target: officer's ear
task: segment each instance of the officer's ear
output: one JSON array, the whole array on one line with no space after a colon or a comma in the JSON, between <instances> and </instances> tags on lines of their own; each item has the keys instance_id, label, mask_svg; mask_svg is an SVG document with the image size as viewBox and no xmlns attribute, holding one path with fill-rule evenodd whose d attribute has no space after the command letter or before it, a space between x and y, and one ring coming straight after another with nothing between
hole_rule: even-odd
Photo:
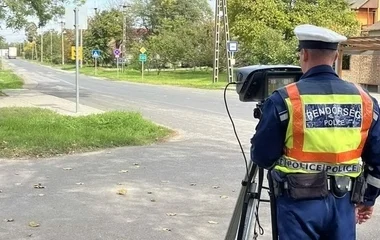
<instances>
[{"instance_id":1,"label":"officer's ear","mask_svg":"<svg viewBox=\"0 0 380 240\"><path fill-rule=\"evenodd\" d=\"M300 53L300 57L301 61L305 62L309 60L308 59L310 58L310 53L308 49L301 49Z\"/></svg>"},{"instance_id":2,"label":"officer's ear","mask_svg":"<svg viewBox=\"0 0 380 240\"><path fill-rule=\"evenodd\" d=\"M339 54L338 51L335 51L334 63L337 59Z\"/></svg>"}]
</instances>

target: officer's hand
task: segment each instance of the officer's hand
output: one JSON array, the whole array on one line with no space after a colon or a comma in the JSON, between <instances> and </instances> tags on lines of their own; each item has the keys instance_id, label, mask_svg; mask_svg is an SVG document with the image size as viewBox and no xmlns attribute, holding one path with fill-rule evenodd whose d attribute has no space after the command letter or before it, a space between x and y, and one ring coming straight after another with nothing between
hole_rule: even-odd
<instances>
[{"instance_id":1,"label":"officer's hand","mask_svg":"<svg viewBox=\"0 0 380 240\"><path fill-rule=\"evenodd\" d=\"M371 218L373 211L374 207L372 206L357 205L356 208L356 222L360 224L364 223L365 222L369 219Z\"/></svg>"}]
</instances>

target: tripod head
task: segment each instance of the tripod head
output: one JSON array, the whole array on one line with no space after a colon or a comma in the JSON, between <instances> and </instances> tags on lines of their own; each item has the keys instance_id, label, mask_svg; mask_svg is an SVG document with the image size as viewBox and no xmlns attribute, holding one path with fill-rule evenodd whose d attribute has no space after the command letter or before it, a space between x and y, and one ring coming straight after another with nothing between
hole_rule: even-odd
<instances>
[{"instance_id":1,"label":"tripod head","mask_svg":"<svg viewBox=\"0 0 380 240\"><path fill-rule=\"evenodd\" d=\"M260 119L262 111L262 106L266 99L277 89L285 86L293 82L297 82L302 75L301 69L299 66L289 65L251 65L253 66L248 66L237 69L236 76L236 91L239 95L239 100L243 102L257 102L256 107L253 112L254 118Z\"/></svg>"}]
</instances>

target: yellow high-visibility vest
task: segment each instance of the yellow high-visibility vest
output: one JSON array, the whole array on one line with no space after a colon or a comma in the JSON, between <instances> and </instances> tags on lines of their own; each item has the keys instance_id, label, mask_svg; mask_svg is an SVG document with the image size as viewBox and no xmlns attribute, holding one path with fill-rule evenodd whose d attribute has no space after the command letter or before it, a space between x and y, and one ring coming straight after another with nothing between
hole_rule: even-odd
<instances>
[{"instance_id":1,"label":"yellow high-visibility vest","mask_svg":"<svg viewBox=\"0 0 380 240\"><path fill-rule=\"evenodd\" d=\"M284 88L288 97L284 98L288 110L289 121L286 133L284 155L277 162L275 169L287 173L310 173L324 171L331 175L342 175L347 176L356 177L362 172L361 161L361 156L373 118L373 102L369 95L359 86L355 85L358 90L358 94L300 94L297 83L292 83Z\"/></svg>"}]
</instances>

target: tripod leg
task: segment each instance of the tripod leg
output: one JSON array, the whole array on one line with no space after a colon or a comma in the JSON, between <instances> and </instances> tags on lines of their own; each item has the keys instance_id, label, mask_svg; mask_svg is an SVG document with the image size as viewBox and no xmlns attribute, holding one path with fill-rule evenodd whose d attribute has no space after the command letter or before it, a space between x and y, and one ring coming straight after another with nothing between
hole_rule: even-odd
<instances>
[{"instance_id":1,"label":"tripod leg","mask_svg":"<svg viewBox=\"0 0 380 240\"><path fill-rule=\"evenodd\" d=\"M275 190L274 189L273 181L270 170L269 172L268 170L268 174L269 192L270 199L271 217L272 235L272 239L274 240L278 240L278 236L277 219L277 210L276 199L274 193Z\"/></svg>"},{"instance_id":2,"label":"tripod leg","mask_svg":"<svg viewBox=\"0 0 380 240\"><path fill-rule=\"evenodd\" d=\"M258 185L255 181L258 170L258 166L251 162L249 166L250 171L248 176L246 176L238 198L230 224L226 235L225 240L241 240L252 239L254 235L254 227L256 219L255 216L255 212L259 203L259 198L260 194L257 194L258 189Z\"/></svg>"},{"instance_id":3,"label":"tripod leg","mask_svg":"<svg viewBox=\"0 0 380 240\"><path fill-rule=\"evenodd\" d=\"M255 225L256 223L256 215L257 207L259 203L259 199L252 197L249 200L246 211L246 215L242 238L238 238L238 240L242 239L243 240L249 240L256 239ZM256 189L256 183L253 183L251 189Z\"/></svg>"},{"instance_id":4,"label":"tripod leg","mask_svg":"<svg viewBox=\"0 0 380 240\"><path fill-rule=\"evenodd\" d=\"M226 235L225 240L235 240L237 234L241 216L242 212L245 195L247 191L247 186L242 186L240 191L238 199L236 203L232 218L231 219L229 227Z\"/></svg>"}]
</instances>

